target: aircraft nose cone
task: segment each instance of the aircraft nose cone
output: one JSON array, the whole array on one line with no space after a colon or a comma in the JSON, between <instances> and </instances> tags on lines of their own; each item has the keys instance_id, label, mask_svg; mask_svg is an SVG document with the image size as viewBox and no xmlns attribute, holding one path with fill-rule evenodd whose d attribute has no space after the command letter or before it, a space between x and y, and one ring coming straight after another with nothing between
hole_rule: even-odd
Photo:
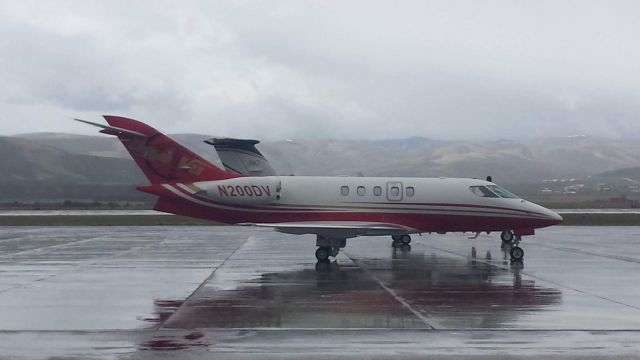
<instances>
[{"instance_id":1,"label":"aircraft nose cone","mask_svg":"<svg viewBox=\"0 0 640 360\"><path fill-rule=\"evenodd\" d=\"M559 224L563 222L563 218L557 213L551 210L548 210L549 214L549 216L554 225L555 225Z\"/></svg>"},{"instance_id":2,"label":"aircraft nose cone","mask_svg":"<svg viewBox=\"0 0 640 360\"><path fill-rule=\"evenodd\" d=\"M546 222L548 222L550 226L551 225L556 225L562 223L563 219L559 214L549 209L542 207L541 207L543 211L542 212L547 218Z\"/></svg>"},{"instance_id":3,"label":"aircraft nose cone","mask_svg":"<svg viewBox=\"0 0 640 360\"><path fill-rule=\"evenodd\" d=\"M545 217L540 219L540 223L542 227L557 225L563 222L563 218L555 212L542 206L535 204L530 204L532 210L533 210L540 215L542 215Z\"/></svg>"}]
</instances>

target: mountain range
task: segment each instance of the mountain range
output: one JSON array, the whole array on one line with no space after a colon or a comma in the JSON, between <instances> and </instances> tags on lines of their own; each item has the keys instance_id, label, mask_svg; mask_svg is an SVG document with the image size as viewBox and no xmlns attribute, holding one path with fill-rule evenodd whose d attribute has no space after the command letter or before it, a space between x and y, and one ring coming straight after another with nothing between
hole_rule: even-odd
<instances>
[{"instance_id":1,"label":"mountain range","mask_svg":"<svg viewBox=\"0 0 640 360\"><path fill-rule=\"evenodd\" d=\"M260 143L258 147L281 175L339 175L442 177L470 177L483 178L490 174L496 182L503 184L539 184L548 179L576 179L602 176L610 178L640 178L640 141L580 136L541 139L482 141L445 141L418 137L384 140L287 140ZM150 200L146 195L136 192L133 185L147 182L117 139L105 136L90 136L54 133L34 133L0 138L0 201L80 199L105 200ZM177 134L172 137L213 162L220 163L213 148L202 141L212 136L189 134Z\"/></svg>"}]
</instances>

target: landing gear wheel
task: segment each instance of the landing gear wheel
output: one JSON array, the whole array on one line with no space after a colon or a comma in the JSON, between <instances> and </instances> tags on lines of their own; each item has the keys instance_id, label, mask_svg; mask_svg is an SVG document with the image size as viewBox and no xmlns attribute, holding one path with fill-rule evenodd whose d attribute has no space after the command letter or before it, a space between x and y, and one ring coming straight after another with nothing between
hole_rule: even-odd
<instances>
[{"instance_id":1,"label":"landing gear wheel","mask_svg":"<svg viewBox=\"0 0 640 360\"><path fill-rule=\"evenodd\" d=\"M318 261L327 261L329 257L331 254L331 248L329 247L319 247L316 251L315 255Z\"/></svg>"},{"instance_id":2,"label":"landing gear wheel","mask_svg":"<svg viewBox=\"0 0 640 360\"><path fill-rule=\"evenodd\" d=\"M501 234L501 239L504 243L511 244L514 239L514 233L511 231L503 231Z\"/></svg>"},{"instance_id":3,"label":"landing gear wheel","mask_svg":"<svg viewBox=\"0 0 640 360\"><path fill-rule=\"evenodd\" d=\"M411 237L408 235L402 235L399 239L399 241L402 245L406 245L410 244L411 240Z\"/></svg>"},{"instance_id":4,"label":"landing gear wheel","mask_svg":"<svg viewBox=\"0 0 640 360\"><path fill-rule=\"evenodd\" d=\"M510 251L511 260L516 261L520 261L523 259L524 253L523 249L517 246L514 246Z\"/></svg>"},{"instance_id":5,"label":"landing gear wheel","mask_svg":"<svg viewBox=\"0 0 640 360\"><path fill-rule=\"evenodd\" d=\"M329 254L333 257L335 257L339 254L340 248L336 247L332 247L334 248L331 248L331 254Z\"/></svg>"}]
</instances>

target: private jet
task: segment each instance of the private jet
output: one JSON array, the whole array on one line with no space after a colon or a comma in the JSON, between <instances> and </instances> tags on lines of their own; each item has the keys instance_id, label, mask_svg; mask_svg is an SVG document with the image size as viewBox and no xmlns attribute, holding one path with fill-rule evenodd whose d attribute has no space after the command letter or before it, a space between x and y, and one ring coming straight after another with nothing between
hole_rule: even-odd
<instances>
[{"instance_id":1,"label":"private jet","mask_svg":"<svg viewBox=\"0 0 640 360\"><path fill-rule=\"evenodd\" d=\"M324 263L346 246L348 239L360 236L390 236L394 247L409 245L413 234L458 232L483 233L499 232L502 242L509 245L511 261L522 261L525 253L519 244L523 236L534 235L536 229L559 224L563 220L558 214L537 204L522 199L491 181L463 178L361 177L299 176L279 176L255 146L260 141L247 139L215 138L204 141L214 147L221 161L221 166L215 165L145 123L124 117L104 115L107 125L75 119L101 128L100 133L117 136L151 183L136 187L141 191L158 196L154 209L158 211L230 224L272 228L285 234L316 234L316 258Z\"/></svg>"}]
</instances>

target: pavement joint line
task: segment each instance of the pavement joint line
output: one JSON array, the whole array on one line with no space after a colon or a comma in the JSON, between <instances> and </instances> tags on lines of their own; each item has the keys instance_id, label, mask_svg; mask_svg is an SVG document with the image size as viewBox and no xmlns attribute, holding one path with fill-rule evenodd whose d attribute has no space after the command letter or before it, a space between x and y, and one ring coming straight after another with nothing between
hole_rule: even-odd
<instances>
[{"instance_id":1,"label":"pavement joint line","mask_svg":"<svg viewBox=\"0 0 640 360\"><path fill-rule=\"evenodd\" d=\"M9 254L0 255L0 259L10 259L18 255L22 255L30 253L35 253L47 250L54 249L71 245L79 244L80 243L89 242L107 237L109 235L101 235L97 236L87 239L83 239L71 241L64 243L41 247L33 249L25 250Z\"/></svg>"},{"instance_id":2,"label":"pavement joint line","mask_svg":"<svg viewBox=\"0 0 640 360\"><path fill-rule=\"evenodd\" d=\"M623 306L631 308L635 310L640 310L640 307L638 306L628 304L606 297L575 288L555 281L550 280L528 273L525 271L520 270L520 274L525 275L531 278L568 289L576 292L591 296ZM419 245L434 249L458 256L466 258L467 257L463 255L450 250L443 249L432 245L428 245L420 242L417 242ZM480 259L475 258L474 261L478 262L504 270L513 271L510 267L505 267Z\"/></svg>"},{"instance_id":3,"label":"pavement joint line","mask_svg":"<svg viewBox=\"0 0 640 360\"><path fill-rule=\"evenodd\" d=\"M370 277L374 280L387 292L397 301L404 307L406 308L423 322L427 326L433 330L437 329L432 325L430 323L426 317L416 310L392 289L384 284L380 279L369 271L366 266L362 265L356 260L350 256L347 252L343 252L349 259L366 273Z\"/></svg>"},{"instance_id":4,"label":"pavement joint line","mask_svg":"<svg viewBox=\"0 0 640 360\"><path fill-rule=\"evenodd\" d=\"M607 301L620 305L631 308L635 310L640 310L640 307L633 305L627 304L610 298L596 294L585 291L566 285L553 281L545 279L535 275L524 273L526 275L532 278L552 284L559 286L561 286L580 293L591 296Z\"/></svg>"},{"instance_id":5,"label":"pavement joint line","mask_svg":"<svg viewBox=\"0 0 640 360\"><path fill-rule=\"evenodd\" d=\"M617 255L599 254L592 252L586 251L581 249L577 249L565 247L556 247L549 245L535 243L534 246L544 247L560 251L569 252L580 253L585 255L589 255L613 260L618 260L633 263L640 264L640 259L633 258L625 256Z\"/></svg>"},{"instance_id":6,"label":"pavement joint line","mask_svg":"<svg viewBox=\"0 0 640 360\"><path fill-rule=\"evenodd\" d=\"M85 260L77 263L64 266L58 271L35 279L27 283L15 285L5 289L0 290L0 294L1 294L18 289L24 289L39 283L56 277L62 274L88 266L96 265L107 259L114 259L129 253L150 247L157 244L155 243L150 243L150 244L134 247L113 254ZM84 241L90 241L98 239L103 239L108 237L108 235L104 235L89 239L72 242L75 244ZM162 240L158 245L166 242L168 240ZM46 249L50 249L52 247L46 247ZM67 244L58 244L62 246Z\"/></svg>"},{"instance_id":7,"label":"pavement joint line","mask_svg":"<svg viewBox=\"0 0 640 360\"><path fill-rule=\"evenodd\" d=\"M243 242L228 256L216 267L213 270L207 278L187 297L177 309L175 309L173 313L162 323L155 327L156 330L165 329L164 325L169 322L190 299L215 275L216 271L222 267L236 252L246 245L246 244L255 237L251 235Z\"/></svg>"}]
</instances>

